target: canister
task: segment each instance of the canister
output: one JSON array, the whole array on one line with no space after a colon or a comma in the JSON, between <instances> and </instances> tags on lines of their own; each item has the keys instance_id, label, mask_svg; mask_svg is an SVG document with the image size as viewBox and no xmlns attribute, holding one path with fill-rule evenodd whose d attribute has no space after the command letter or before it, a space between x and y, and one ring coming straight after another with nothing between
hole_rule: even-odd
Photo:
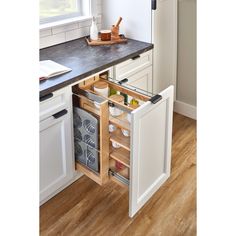
<instances>
[{"instance_id":1,"label":"canister","mask_svg":"<svg viewBox=\"0 0 236 236\"><path fill-rule=\"evenodd\" d=\"M109 110L111 115L115 117L120 115L124 112L122 110L118 108L114 105L115 106L110 105L112 106L109 106ZM124 104L124 97L122 95L114 94L116 95L111 95L109 98L112 100L122 104Z\"/></svg>"},{"instance_id":2,"label":"canister","mask_svg":"<svg viewBox=\"0 0 236 236\"><path fill-rule=\"evenodd\" d=\"M99 81L95 83L94 84L94 91L98 94L105 97L108 97L109 93L109 88L108 83L107 83L103 81Z\"/></svg>"}]
</instances>

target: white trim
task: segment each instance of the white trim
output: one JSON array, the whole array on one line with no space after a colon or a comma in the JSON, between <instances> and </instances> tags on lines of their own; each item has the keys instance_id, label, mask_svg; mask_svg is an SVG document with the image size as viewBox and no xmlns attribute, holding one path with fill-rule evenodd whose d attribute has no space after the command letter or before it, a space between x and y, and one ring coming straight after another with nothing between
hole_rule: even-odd
<instances>
[{"instance_id":1,"label":"white trim","mask_svg":"<svg viewBox=\"0 0 236 236\"><path fill-rule=\"evenodd\" d=\"M92 16L78 16L80 17L76 17L62 20L49 23L41 24L40 23L39 29L41 30L50 28L54 27L61 26L77 22L83 22L81 21L91 20L92 18Z\"/></svg>"},{"instance_id":2,"label":"white trim","mask_svg":"<svg viewBox=\"0 0 236 236\"><path fill-rule=\"evenodd\" d=\"M154 44L153 55L153 93L159 93L170 85L174 85L174 100L176 100L177 76L177 68L178 46L177 36L178 28L178 4L177 0L169 0L163 1L159 1L159 8L157 5L157 10L152 11L152 43ZM158 48L163 48L169 53L160 53ZM169 68L164 70L160 70L160 68L165 68L168 62ZM166 38L172 38L171 42L164 39ZM167 26L166 28L164 22L168 22Z\"/></svg>"},{"instance_id":3,"label":"white trim","mask_svg":"<svg viewBox=\"0 0 236 236\"><path fill-rule=\"evenodd\" d=\"M174 110L175 112L188 117L193 119L197 120L197 110L196 106L191 105L180 101L176 100L174 104Z\"/></svg>"}]
</instances>

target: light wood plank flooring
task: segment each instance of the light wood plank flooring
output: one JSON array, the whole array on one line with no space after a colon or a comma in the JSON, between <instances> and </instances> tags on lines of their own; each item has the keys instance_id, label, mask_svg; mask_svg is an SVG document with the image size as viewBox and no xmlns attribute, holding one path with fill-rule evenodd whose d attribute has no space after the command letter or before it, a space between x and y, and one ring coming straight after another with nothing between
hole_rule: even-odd
<instances>
[{"instance_id":1,"label":"light wood plank flooring","mask_svg":"<svg viewBox=\"0 0 236 236\"><path fill-rule=\"evenodd\" d=\"M172 156L172 171L171 176L168 180L140 211L132 220L128 216L128 194L127 190L113 183L108 183L105 187L101 187L88 178L84 176L46 203L40 209L40 231L41 235L86 236L118 236L120 235L131 236L135 235L140 236L192 236L196 235L196 121L174 113L173 143Z\"/></svg>"}]
</instances>

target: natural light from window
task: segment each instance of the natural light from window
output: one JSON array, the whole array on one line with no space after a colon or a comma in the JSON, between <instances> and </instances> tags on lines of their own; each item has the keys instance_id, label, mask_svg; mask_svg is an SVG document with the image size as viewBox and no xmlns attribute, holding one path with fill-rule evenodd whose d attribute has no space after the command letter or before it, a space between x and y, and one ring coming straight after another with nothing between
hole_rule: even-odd
<instances>
[{"instance_id":1,"label":"natural light from window","mask_svg":"<svg viewBox=\"0 0 236 236\"><path fill-rule=\"evenodd\" d=\"M85 10L85 5L87 4L83 4L83 0L40 0L40 23L45 23L52 22L65 19L75 17L84 16L88 13ZM89 2L88 0L86 1Z\"/></svg>"}]
</instances>

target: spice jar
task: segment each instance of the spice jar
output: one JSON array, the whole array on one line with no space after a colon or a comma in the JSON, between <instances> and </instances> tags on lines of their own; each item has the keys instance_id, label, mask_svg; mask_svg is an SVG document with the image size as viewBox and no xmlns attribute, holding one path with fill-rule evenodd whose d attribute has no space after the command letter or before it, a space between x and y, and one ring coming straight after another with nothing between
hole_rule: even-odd
<instances>
[{"instance_id":1,"label":"spice jar","mask_svg":"<svg viewBox=\"0 0 236 236\"><path fill-rule=\"evenodd\" d=\"M111 30L102 30L100 31L101 37L101 41L110 41L111 39Z\"/></svg>"}]
</instances>

